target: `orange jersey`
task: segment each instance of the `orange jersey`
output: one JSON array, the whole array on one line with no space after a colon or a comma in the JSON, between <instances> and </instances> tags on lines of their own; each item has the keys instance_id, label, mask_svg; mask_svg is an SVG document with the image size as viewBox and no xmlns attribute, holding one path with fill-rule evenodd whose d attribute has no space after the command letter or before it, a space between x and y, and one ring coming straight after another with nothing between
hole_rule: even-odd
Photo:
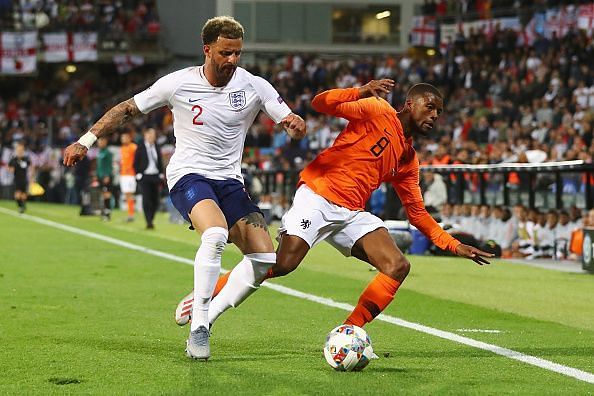
<instances>
[{"instance_id":1,"label":"orange jersey","mask_svg":"<svg viewBox=\"0 0 594 396\"><path fill-rule=\"evenodd\" d=\"M359 99L358 88L328 90L318 95L312 100L312 106L316 111L347 119L349 123L339 135L332 146L320 153L301 173L299 184L305 184L319 195L336 204L352 210L363 210L372 192L384 182L390 182L393 186L406 210L410 222L428 237L440 248L454 251L460 242L445 232L425 210L419 183L419 161L412 144L412 139L405 137L402 125L394 108L383 99L369 98Z\"/></svg>"},{"instance_id":2,"label":"orange jersey","mask_svg":"<svg viewBox=\"0 0 594 396\"><path fill-rule=\"evenodd\" d=\"M136 174L134 167L134 159L137 146L135 143L130 143L126 145L122 145L120 151L121 155L120 166L120 175L135 176Z\"/></svg>"}]
</instances>

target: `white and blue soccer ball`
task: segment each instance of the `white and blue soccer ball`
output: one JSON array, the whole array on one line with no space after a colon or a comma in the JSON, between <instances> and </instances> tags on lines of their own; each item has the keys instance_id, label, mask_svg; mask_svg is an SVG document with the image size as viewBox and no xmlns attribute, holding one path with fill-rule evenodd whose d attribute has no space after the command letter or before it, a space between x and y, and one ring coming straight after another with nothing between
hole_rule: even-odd
<instances>
[{"instance_id":1,"label":"white and blue soccer ball","mask_svg":"<svg viewBox=\"0 0 594 396\"><path fill-rule=\"evenodd\" d=\"M335 328L327 334L324 350L325 359L332 368L338 371L360 371L368 365L371 359L377 358L373 351L370 338L365 330L357 326L344 324Z\"/></svg>"}]
</instances>

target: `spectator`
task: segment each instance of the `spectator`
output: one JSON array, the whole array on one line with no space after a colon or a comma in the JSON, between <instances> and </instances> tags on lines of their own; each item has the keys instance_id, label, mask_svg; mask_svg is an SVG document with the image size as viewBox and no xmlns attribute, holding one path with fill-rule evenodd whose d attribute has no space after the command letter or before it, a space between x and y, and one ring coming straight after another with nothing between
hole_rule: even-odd
<instances>
[{"instance_id":1,"label":"spectator","mask_svg":"<svg viewBox=\"0 0 594 396\"><path fill-rule=\"evenodd\" d=\"M442 205L439 219L445 228L447 226L453 227L451 226L457 225L458 221L457 216L454 215L454 209L453 205L447 202L446 202Z\"/></svg>"},{"instance_id":2,"label":"spectator","mask_svg":"<svg viewBox=\"0 0 594 396\"><path fill-rule=\"evenodd\" d=\"M423 177L426 187L423 197L427 209L430 213L435 214L441 210L442 205L447 201L447 188L441 175L433 172L424 172Z\"/></svg>"}]
</instances>

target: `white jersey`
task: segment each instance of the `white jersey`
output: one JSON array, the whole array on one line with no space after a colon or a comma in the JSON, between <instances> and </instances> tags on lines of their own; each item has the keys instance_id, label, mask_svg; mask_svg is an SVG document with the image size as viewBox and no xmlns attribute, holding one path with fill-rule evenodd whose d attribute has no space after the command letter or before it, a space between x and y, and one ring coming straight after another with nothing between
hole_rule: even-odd
<instances>
[{"instance_id":1,"label":"white jersey","mask_svg":"<svg viewBox=\"0 0 594 396\"><path fill-rule=\"evenodd\" d=\"M213 87L206 78L202 66L194 66L171 73L159 79L150 87L134 96L134 101L141 112L146 113L165 105L171 109L174 119L174 133L176 140L176 148L167 167L167 182L170 190L186 174L195 173L213 179L221 180L231 178L243 181L241 173L241 162L246 134L260 110L264 111L276 124L292 112L272 85L262 78L253 75L244 69L238 67L228 84L222 87Z\"/></svg>"}]
</instances>

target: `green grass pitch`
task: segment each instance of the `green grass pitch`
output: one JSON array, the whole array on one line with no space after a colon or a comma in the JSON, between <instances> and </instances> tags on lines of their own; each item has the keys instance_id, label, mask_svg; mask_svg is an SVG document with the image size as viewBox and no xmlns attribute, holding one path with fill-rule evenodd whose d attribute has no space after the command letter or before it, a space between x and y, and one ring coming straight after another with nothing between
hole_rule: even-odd
<instances>
[{"instance_id":1,"label":"green grass pitch","mask_svg":"<svg viewBox=\"0 0 594 396\"><path fill-rule=\"evenodd\" d=\"M178 328L173 321L174 306L192 286L192 266L43 225L5 213L5 209L16 210L13 202L0 201L0 214L0 394L84 393L89 394L205 394L325 395L372 394L594 394L593 384L485 351L377 320L366 327L380 358L360 373L333 372L322 357L322 346L327 332L346 318L347 312L262 288L240 307L225 313L215 325L211 341L212 357L207 363L189 360L184 351L188 328ZM411 256L412 270L386 314L523 353L594 374L594 276L559 272L495 261L491 266L481 267L462 259ZM30 203L27 214L190 259L194 258L199 238L185 226L168 224L165 215L158 214L155 231L144 231L142 218L128 225L120 212L107 224L94 217L79 217L77 207ZM271 282L352 305L374 274L366 264L342 256L325 243L313 249L296 273ZM222 264L228 270L241 258L235 246L228 246ZM500 330L496 333L473 333L462 329Z\"/></svg>"}]
</instances>

